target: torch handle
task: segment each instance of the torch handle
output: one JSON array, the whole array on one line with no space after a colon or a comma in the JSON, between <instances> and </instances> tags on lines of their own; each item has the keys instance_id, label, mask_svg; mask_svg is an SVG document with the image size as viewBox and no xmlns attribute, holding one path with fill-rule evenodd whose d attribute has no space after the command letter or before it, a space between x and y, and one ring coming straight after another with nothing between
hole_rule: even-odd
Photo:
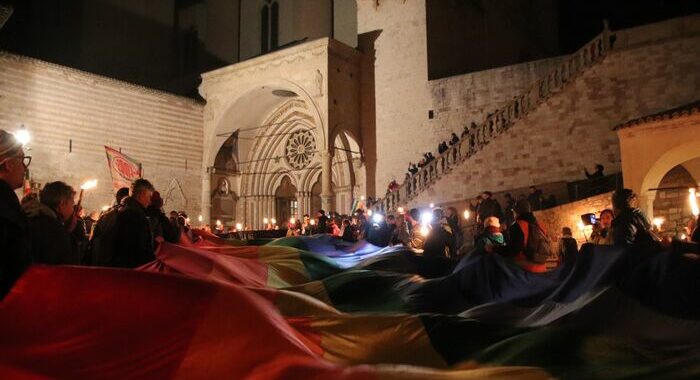
<instances>
[{"instance_id":1,"label":"torch handle","mask_svg":"<svg viewBox=\"0 0 700 380\"><path fill-rule=\"evenodd\" d=\"M79 200L78 198L77 206L80 206L81 205L84 193L84 189L81 189L79 195Z\"/></svg>"}]
</instances>

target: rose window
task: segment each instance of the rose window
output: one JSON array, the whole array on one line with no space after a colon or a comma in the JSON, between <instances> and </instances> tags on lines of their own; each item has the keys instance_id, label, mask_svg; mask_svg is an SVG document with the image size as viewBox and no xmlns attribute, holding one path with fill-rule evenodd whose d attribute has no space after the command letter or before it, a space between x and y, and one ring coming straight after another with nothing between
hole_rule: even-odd
<instances>
[{"instance_id":1,"label":"rose window","mask_svg":"<svg viewBox=\"0 0 700 380\"><path fill-rule=\"evenodd\" d=\"M312 133L307 130L301 130L292 134L287 141L285 151L287 160L290 166L296 169L302 169L308 166L311 162L314 156L316 148L315 141Z\"/></svg>"}]
</instances>

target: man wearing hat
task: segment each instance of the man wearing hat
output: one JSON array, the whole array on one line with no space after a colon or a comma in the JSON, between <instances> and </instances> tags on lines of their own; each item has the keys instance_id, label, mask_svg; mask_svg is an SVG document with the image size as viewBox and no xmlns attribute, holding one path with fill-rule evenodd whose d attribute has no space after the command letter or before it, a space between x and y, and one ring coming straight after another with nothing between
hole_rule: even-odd
<instances>
[{"instance_id":1,"label":"man wearing hat","mask_svg":"<svg viewBox=\"0 0 700 380\"><path fill-rule=\"evenodd\" d=\"M32 158L25 156L21 145L14 136L5 131L0 129L0 245L1 249L0 254L0 299L4 297L17 279L31 263L27 221L14 190L23 186L26 170Z\"/></svg>"}]
</instances>

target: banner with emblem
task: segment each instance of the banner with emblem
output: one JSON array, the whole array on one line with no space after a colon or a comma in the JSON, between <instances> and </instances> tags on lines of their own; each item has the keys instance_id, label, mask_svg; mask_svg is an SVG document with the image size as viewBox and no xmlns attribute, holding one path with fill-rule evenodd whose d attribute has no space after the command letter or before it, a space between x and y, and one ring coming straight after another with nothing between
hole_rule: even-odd
<instances>
[{"instance_id":1,"label":"banner with emblem","mask_svg":"<svg viewBox=\"0 0 700 380\"><path fill-rule=\"evenodd\" d=\"M105 146L108 163L112 179L113 187L115 191L123 187L130 187L131 183L135 180L142 177L142 164L115 149Z\"/></svg>"}]
</instances>

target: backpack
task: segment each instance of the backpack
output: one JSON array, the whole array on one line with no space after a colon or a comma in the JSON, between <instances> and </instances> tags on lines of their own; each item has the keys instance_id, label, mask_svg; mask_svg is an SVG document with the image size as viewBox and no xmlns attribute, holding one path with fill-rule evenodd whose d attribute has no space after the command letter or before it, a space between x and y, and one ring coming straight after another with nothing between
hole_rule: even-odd
<instances>
[{"instance_id":1,"label":"backpack","mask_svg":"<svg viewBox=\"0 0 700 380\"><path fill-rule=\"evenodd\" d=\"M529 262L540 264L544 264L551 255L553 251L552 247L552 243L542 228L536 223L529 223L525 221L517 221L523 231L526 242L523 252Z\"/></svg>"}]
</instances>

